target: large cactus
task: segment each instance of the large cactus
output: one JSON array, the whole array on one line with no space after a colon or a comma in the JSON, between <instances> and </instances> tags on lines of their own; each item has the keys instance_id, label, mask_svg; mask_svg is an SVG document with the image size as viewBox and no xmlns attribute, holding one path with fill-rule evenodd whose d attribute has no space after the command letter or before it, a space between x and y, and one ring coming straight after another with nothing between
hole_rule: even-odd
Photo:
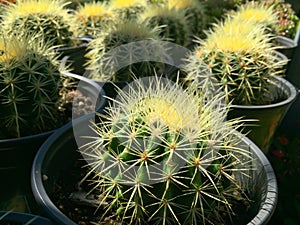
<instances>
[{"instance_id":1,"label":"large cactus","mask_svg":"<svg viewBox=\"0 0 300 225\"><path fill-rule=\"evenodd\" d=\"M102 194L104 204L98 206L104 208L103 220L111 211L117 214L122 224L183 224L187 225L212 224L222 224L225 220L229 221L238 206L245 207L250 205L243 188L243 184L238 181L237 177L244 177L251 168L251 157L247 149L243 149L238 146L238 140L231 130L237 125L237 121L225 121L228 108L220 103L220 96L217 95L204 104L205 97L189 89L183 90L180 85L158 77L149 77L132 82L127 89L119 91L119 96L95 128L97 139L81 149L89 160L91 169L96 175L93 182Z\"/></svg>"},{"instance_id":2,"label":"large cactus","mask_svg":"<svg viewBox=\"0 0 300 225\"><path fill-rule=\"evenodd\" d=\"M11 4L7 7L5 9L2 16L2 23L3 29L9 32L14 32L18 28L22 28L25 33L29 31L39 34L40 38L44 39L48 41L52 41L53 45L60 45L71 46L75 44L75 40L80 34L79 28L74 16L69 9L65 8L66 4L65 1L59 0L29 0L27 1L17 1L16 4ZM22 32L22 30L18 29L18 32Z\"/></svg>"},{"instance_id":3,"label":"large cactus","mask_svg":"<svg viewBox=\"0 0 300 225\"><path fill-rule=\"evenodd\" d=\"M125 81L132 80L136 74L143 74L143 76L148 76L153 73L153 70L164 66L160 59L166 58L166 49L165 42L162 42L157 28L153 29L133 21L123 21L112 26L101 32L98 37L89 43L89 52L87 53L88 61L87 70L90 70L90 77L96 80L109 81L107 80L118 81ZM154 59L157 61L149 61Z\"/></svg>"},{"instance_id":4,"label":"large cactus","mask_svg":"<svg viewBox=\"0 0 300 225\"><path fill-rule=\"evenodd\" d=\"M45 44L36 37L24 36L18 37L1 33L0 40L0 109L0 125L1 127L0 136L6 138L25 136L53 129L59 126L58 116L59 112L58 108L56 104L60 97L60 88L62 85L62 77L59 68L59 64L51 52L53 50L49 45Z\"/></svg>"},{"instance_id":5,"label":"large cactus","mask_svg":"<svg viewBox=\"0 0 300 225\"><path fill-rule=\"evenodd\" d=\"M274 75L283 73L283 61L277 58L269 35L265 33L264 25L259 26L251 21L240 23L234 19L229 18L223 23L216 24L214 30L209 33L206 40L200 40L200 44L190 56L187 63L186 68L189 74L186 79L196 80L200 80L204 83L210 83L205 81L213 78L217 79L227 97L227 102L233 101L234 104L247 105L253 105L268 104L272 99L268 98L270 89L270 80ZM208 67L214 76L204 76L198 72L199 65L203 65L204 62Z\"/></svg>"},{"instance_id":6,"label":"large cactus","mask_svg":"<svg viewBox=\"0 0 300 225\"><path fill-rule=\"evenodd\" d=\"M162 6L154 5L147 8L144 13L141 14L140 19L141 21L151 27L155 27L160 26L162 27L160 34L163 37L169 39L169 41L173 42L179 45L185 46L189 43L188 36L190 30L187 24L187 19L185 15L184 11L180 11L175 8L170 8L166 5Z\"/></svg>"},{"instance_id":7,"label":"large cactus","mask_svg":"<svg viewBox=\"0 0 300 225\"><path fill-rule=\"evenodd\" d=\"M83 5L79 6L76 11L76 15L83 26L84 34L93 37L97 37L97 34L101 32L101 29L106 29L107 26L112 24L116 17L108 6L107 3L92 1L94 2L88 2Z\"/></svg>"}]
</instances>

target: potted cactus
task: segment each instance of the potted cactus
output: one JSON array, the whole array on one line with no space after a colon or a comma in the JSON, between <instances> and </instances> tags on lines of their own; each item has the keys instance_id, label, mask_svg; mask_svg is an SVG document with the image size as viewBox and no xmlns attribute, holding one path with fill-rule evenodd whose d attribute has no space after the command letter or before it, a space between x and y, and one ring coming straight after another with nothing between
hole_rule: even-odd
<instances>
[{"instance_id":1,"label":"potted cactus","mask_svg":"<svg viewBox=\"0 0 300 225\"><path fill-rule=\"evenodd\" d=\"M192 88L183 89L180 84L155 76L135 80L119 92L115 102L104 110L100 117L94 115L74 121L52 135L43 145L36 156L32 170L32 188L37 201L53 220L60 224L72 225L77 223L102 224L232 224L266 224L272 214L277 198L276 180L272 168L266 158L251 141L235 130L241 124L239 120L226 121L228 106L223 104L220 95L210 98ZM70 159L61 167L55 166L66 158Z\"/></svg>"},{"instance_id":2,"label":"potted cactus","mask_svg":"<svg viewBox=\"0 0 300 225\"><path fill-rule=\"evenodd\" d=\"M79 77L71 78L64 75L64 68L61 68L53 46L36 37L29 34L17 36L1 32L0 39L0 118L0 168L1 176L5 181L1 187L1 192L6 190L5 195L0 196L1 203L4 203L6 198L20 187L27 191L29 179L29 172L33 158L38 148L43 142L53 131L69 121L71 118L72 111L68 110L67 106L71 104L66 101L71 101L68 92L76 90L77 83L84 83L85 88L78 90L86 97L81 97L81 103L72 105L76 107L86 108L88 103L83 100L98 99L100 87L95 83L90 80ZM100 96L99 101L101 102L105 99ZM74 101L78 99L75 94ZM14 194L22 195L20 192Z\"/></svg>"},{"instance_id":3,"label":"potted cactus","mask_svg":"<svg viewBox=\"0 0 300 225\"><path fill-rule=\"evenodd\" d=\"M250 132L249 137L266 153L275 130L288 108L296 97L297 92L293 85L280 76L284 75L283 64L273 52L277 49L272 44L271 37L266 33L264 24L258 25L250 21L241 23L236 20L236 18L228 17L224 22L216 24L214 29L209 33L206 40L199 40L199 45L188 58L186 68L189 74L186 79L197 80L201 86L211 80L216 79L222 90L226 95L226 102L232 102L234 105L228 116L245 116L259 121L257 126L248 127ZM213 76L204 76L199 71L199 65L203 65L203 63L207 65L208 69L212 72ZM273 113L271 109L275 110Z\"/></svg>"},{"instance_id":4,"label":"potted cactus","mask_svg":"<svg viewBox=\"0 0 300 225\"><path fill-rule=\"evenodd\" d=\"M110 1L109 2L109 6L120 20L136 20L143 11L147 9L148 6L146 5L148 4L146 0L112 0Z\"/></svg>"}]
</instances>

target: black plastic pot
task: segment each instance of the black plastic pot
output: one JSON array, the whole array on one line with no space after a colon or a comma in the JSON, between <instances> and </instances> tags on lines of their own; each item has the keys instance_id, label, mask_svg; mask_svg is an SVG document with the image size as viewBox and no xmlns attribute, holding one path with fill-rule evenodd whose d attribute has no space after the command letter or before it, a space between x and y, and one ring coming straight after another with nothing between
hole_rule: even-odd
<instances>
[{"instance_id":1,"label":"black plastic pot","mask_svg":"<svg viewBox=\"0 0 300 225\"><path fill-rule=\"evenodd\" d=\"M9 210L27 212L39 212L39 209L34 200L30 186L30 172L33 160L37 151L43 143L55 130L51 130L43 133L24 137L0 140L0 175L1 179L0 192L0 210ZM104 96L105 94L102 88L93 81L84 77L67 74L79 80L80 91L86 96L88 96L93 100L98 111L103 108L106 103Z\"/></svg>"},{"instance_id":2,"label":"black plastic pot","mask_svg":"<svg viewBox=\"0 0 300 225\"><path fill-rule=\"evenodd\" d=\"M73 187L78 183L71 179L67 176L63 176L64 171L70 171L74 164L74 160L78 160L82 159L78 150L78 137L90 135L90 130L87 121L94 118L94 115L83 118L81 118L66 125L56 132L42 145L35 158L32 169L31 178L31 182L32 188L36 201L48 216L59 225L75 225L76 223L61 211L58 206L53 200L54 188L58 181L58 177L62 181ZM251 178L247 184L247 188L253 193L257 200L255 205L254 216L245 224L250 225L260 225L267 224L273 213L277 203L277 184L273 169L265 156L255 144L247 138L238 133L241 139L241 144L245 145L252 152L255 159L253 162L257 169L250 172ZM80 147L86 141L79 143ZM237 225L243 225L239 223Z\"/></svg>"},{"instance_id":3,"label":"black plastic pot","mask_svg":"<svg viewBox=\"0 0 300 225\"><path fill-rule=\"evenodd\" d=\"M31 214L18 212L6 211L0 211L0 224L3 225L21 225L25 224L32 225L55 225L49 219L38 215Z\"/></svg>"},{"instance_id":4,"label":"black plastic pot","mask_svg":"<svg viewBox=\"0 0 300 225\"><path fill-rule=\"evenodd\" d=\"M251 126L244 127L246 132L250 132L248 136L264 153L268 152L269 145L270 145L275 132L280 123L283 119L289 108L295 100L297 96L298 92L294 86L284 78L276 77L271 83L276 90L278 90L274 92L278 93L283 100L274 104L264 105L245 106L243 105L233 105L231 110L228 115L228 119L242 117L245 119L252 119L257 121L247 123Z\"/></svg>"}]
</instances>

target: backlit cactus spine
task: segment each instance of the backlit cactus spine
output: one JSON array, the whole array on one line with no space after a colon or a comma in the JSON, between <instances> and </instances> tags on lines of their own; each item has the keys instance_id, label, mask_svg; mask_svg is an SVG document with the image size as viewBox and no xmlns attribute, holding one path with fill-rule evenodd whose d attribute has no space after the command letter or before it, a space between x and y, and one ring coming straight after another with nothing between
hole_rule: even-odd
<instances>
[{"instance_id":1,"label":"backlit cactus spine","mask_svg":"<svg viewBox=\"0 0 300 225\"><path fill-rule=\"evenodd\" d=\"M112 0L108 3L110 7L120 20L136 20L139 16L147 7L147 1L143 0Z\"/></svg>"},{"instance_id":2,"label":"backlit cactus spine","mask_svg":"<svg viewBox=\"0 0 300 225\"><path fill-rule=\"evenodd\" d=\"M101 32L101 29L106 29L106 27L112 24L115 19L115 15L112 12L108 6L107 3L98 2L92 1L94 2L89 2L79 6L79 7L76 11L76 15L80 22L84 26L83 30L84 34L93 37L97 37L97 34Z\"/></svg>"},{"instance_id":3,"label":"backlit cactus spine","mask_svg":"<svg viewBox=\"0 0 300 225\"><path fill-rule=\"evenodd\" d=\"M30 135L53 129L58 127L58 116L59 110L56 104L60 97L60 88L62 85L62 77L59 68L59 63L50 51L54 51L49 45L45 44L36 37L23 36L18 38L1 33L0 40L0 107L0 116L1 136L8 138Z\"/></svg>"},{"instance_id":4,"label":"backlit cactus spine","mask_svg":"<svg viewBox=\"0 0 300 225\"><path fill-rule=\"evenodd\" d=\"M199 45L188 58L186 68L188 74L187 79L194 80L199 80L204 83L209 83L208 80L216 79L219 83L226 96L226 101L241 105L253 105L268 104L271 100L267 98L270 90L270 80L273 76L282 74L283 70L283 61L278 59L274 51L276 48L272 46L270 35L266 34L263 26L256 25L251 22L245 23L239 23L233 19L229 19L222 23L216 24L214 30L209 33L206 40L199 41ZM199 66L205 63L213 76L204 76L198 72Z\"/></svg>"},{"instance_id":5,"label":"backlit cactus spine","mask_svg":"<svg viewBox=\"0 0 300 225\"><path fill-rule=\"evenodd\" d=\"M27 1L17 1L16 4L12 4L5 8L2 18L3 22L2 23L3 29L9 32L14 32L17 30L18 33L22 32L26 33L30 32L37 33L39 37L47 41L51 41L54 45L60 45L71 46L75 44L75 40L80 34L78 24L75 19L74 14L70 10L66 8L67 2L60 0L29 0Z\"/></svg>"},{"instance_id":6,"label":"backlit cactus spine","mask_svg":"<svg viewBox=\"0 0 300 225\"><path fill-rule=\"evenodd\" d=\"M169 8L175 8L179 10L184 10L185 15L187 20L187 24L190 29L192 34L197 36L201 37L205 36L203 32L206 27L208 22L206 16L204 3L198 0L172 0L168 1Z\"/></svg>"},{"instance_id":7,"label":"backlit cactus spine","mask_svg":"<svg viewBox=\"0 0 300 225\"><path fill-rule=\"evenodd\" d=\"M154 70L163 70L164 64L162 62L166 57L166 42L160 41L162 40L159 36L159 30L156 28L153 29L133 21L126 21L115 24L107 29L100 33L98 37L88 44L89 51L86 55L88 59L87 69L90 73L90 77L96 80L109 81L125 81L132 80L136 75L141 74L144 76L148 76L153 73ZM149 61L154 59L157 61Z\"/></svg>"},{"instance_id":8,"label":"backlit cactus spine","mask_svg":"<svg viewBox=\"0 0 300 225\"><path fill-rule=\"evenodd\" d=\"M220 105L220 95L205 104L202 96L181 88L179 84L155 77L146 78L130 84L128 91L120 91L114 105L110 106L99 124L95 125L96 137L90 144L81 149L88 159L92 170L96 175L93 181L101 193L103 205L99 205L99 209L104 207L103 220L111 211L117 214L121 223L142 225L153 224L191 225L206 224L222 224L225 219L229 221L235 210L235 206L246 207L250 203L244 192L243 185L235 178L246 175L251 168L251 156L244 147L239 147L237 137L233 135L231 128L235 126L237 121L225 121L226 113L229 108Z\"/></svg>"},{"instance_id":9,"label":"backlit cactus spine","mask_svg":"<svg viewBox=\"0 0 300 225\"><path fill-rule=\"evenodd\" d=\"M167 6L161 6L153 5L155 6L148 7L146 11L142 13L140 18L141 22L146 24L151 27L161 26L161 30L160 35L164 38L179 45L183 46L187 45L189 41L188 38L188 34L191 32L187 24L187 19L184 12L178 10L174 8L170 8Z\"/></svg>"}]
</instances>

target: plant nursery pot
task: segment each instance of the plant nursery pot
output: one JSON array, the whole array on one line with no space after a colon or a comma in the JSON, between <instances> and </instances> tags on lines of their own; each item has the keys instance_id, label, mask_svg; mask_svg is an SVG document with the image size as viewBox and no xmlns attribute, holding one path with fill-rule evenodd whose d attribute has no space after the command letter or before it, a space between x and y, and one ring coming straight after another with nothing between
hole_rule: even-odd
<instances>
[{"instance_id":1,"label":"plant nursery pot","mask_svg":"<svg viewBox=\"0 0 300 225\"><path fill-rule=\"evenodd\" d=\"M57 51L59 55L59 59L61 60L65 57L67 57L67 64L70 65L70 70L71 68L72 73L79 74L84 74L85 70L85 64L87 61L87 57L86 59L85 55L87 52L87 43L83 43L77 46L67 47L59 48L55 51Z\"/></svg>"},{"instance_id":2,"label":"plant nursery pot","mask_svg":"<svg viewBox=\"0 0 300 225\"><path fill-rule=\"evenodd\" d=\"M296 47L297 47L298 43L294 40L286 37L281 36L277 36L276 39L277 43L278 42L279 47L278 51L284 54L288 59L292 59L293 57L294 52Z\"/></svg>"},{"instance_id":3,"label":"plant nursery pot","mask_svg":"<svg viewBox=\"0 0 300 225\"><path fill-rule=\"evenodd\" d=\"M245 122L249 126L243 127L245 132L249 132L247 136L266 154L270 145L275 132L280 123L283 119L289 108L295 100L297 96L298 92L294 86L284 78L276 77L271 83L279 95L280 101L272 104L264 105L245 106L241 105L233 105L230 110L228 114L229 119L233 118L237 118L241 117L245 119L256 120L252 122Z\"/></svg>"},{"instance_id":4,"label":"plant nursery pot","mask_svg":"<svg viewBox=\"0 0 300 225\"><path fill-rule=\"evenodd\" d=\"M38 134L17 138L5 139L0 140L0 176L2 181L0 187L0 210L4 210L26 212L39 212L39 208L36 204L31 191L30 184L30 171L35 155L39 148L43 143L56 129ZM78 78L80 81L80 90L84 95L89 97L94 100L97 111L104 107L105 103L104 93L103 89L91 80L78 76L80 77L73 76L74 78Z\"/></svg>"},{"instance_id":5,"label":"plant nursery pot","mask_svg":"<svg viewBox=\"0 0 300 225\"><path fill-rule=\"evenodd\" d=\"M31 182L32 188L36 201L48 216L56 223L60 225L75 225L79 223L80 219L76 218L80 213L85 212L87 217L94 215L95 210L88 209L83 206L79 206L70 199L74 193L65 191L70 188L74 190L81 190L77 188L79 182L85 175L78 168L85 168L86 163L78 150L78 137L83 136L89 136L91 131L88 121L95 115L80 118L66 125L51 135L38 151L33 164L31 176ZM258 169L251 170L251 181L247 182L247 186L252 193L255 199L251 213L242 216L250 216L245 223L237 222L236 224L258 225L267 224L273 213L277 203L277 182L272 168L268 160L258 147L250 140L238 132L235 133L241 138L241 144L247 146L255 159L252 164ZM73 212L65 212L67 204L73 209ZM58 201L58 191L63 197L59 198L64 200ZM88 221L92 221L92 218L84 218ZM77 169L74 169L74 165L78 163ZM84 140L79 146L86 143Z\"/></svg>"},{"instance_id":6,"label":"plant nursery pot","mask_svg":"<svg viewBox=\"0 0 300 225\"><path fill-rule=\"evenodd\" d=\"M10 211L0 211L0 224L3 225L24 225L22 224L29 225L55 225L49 219L41 216L27 213L16 212Z\"/></svg>"}]
</instances>

